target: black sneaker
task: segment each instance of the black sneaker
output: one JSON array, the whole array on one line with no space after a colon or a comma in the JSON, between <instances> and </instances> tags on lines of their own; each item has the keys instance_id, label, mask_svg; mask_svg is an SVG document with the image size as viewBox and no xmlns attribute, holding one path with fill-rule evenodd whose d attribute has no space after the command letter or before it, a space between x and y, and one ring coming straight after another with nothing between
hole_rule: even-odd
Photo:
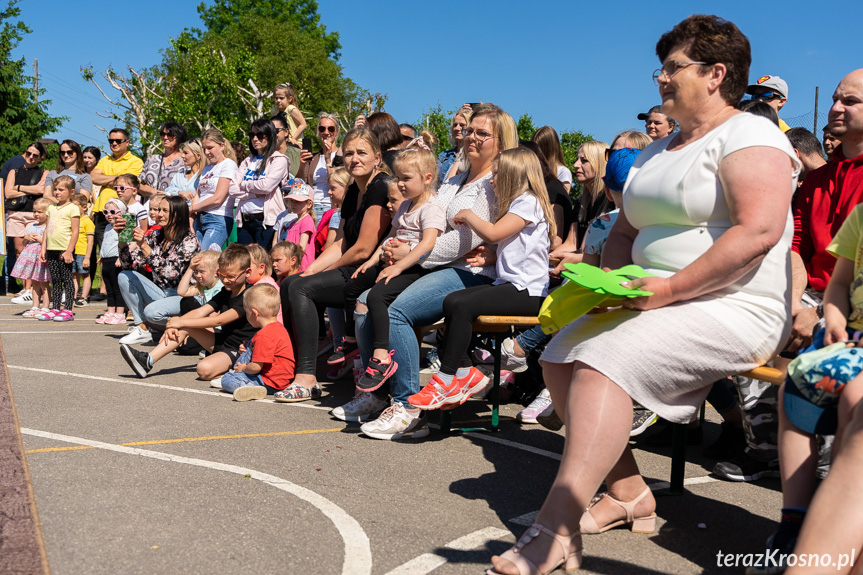
<instances>
[{"instance_id":1,"label":"black sneaker","mask_svg":"<svg viewBox=\"0 0 863 575\"><path fill-rule=\"evenodd\" d=\"M90 295L88 299L91 303L94 302L104 301L108 300L106 295L101 293L102 292L97 292L94 294Z\"/></svg>"},{"instance_id":2,"label":"black sneaker","mask_svg":"<svg viewBox=\"0 0 863 575\"><path fill-rule=\"evenodd\" d=\"M733 460L744 452L746 445L745 435L743 429L734 427L723 422L721 425L721 432L717 440L710 445L704 448L703 453L705 457L719 461Z\"/></svg>"},{"instance_id":3,"label":"black sneaker","mask_svg":"<svg viewBox=\"0 0 863 575\"><path fill-rule=\"evenodd\" d=\"M328 358L327 363L330 365L339 365L346 361L352 360L355 355L359 352L356 341L350 342L343 339L335 348L334 353Z\"/></svg>"},{"instance_id":4,"label":"black sneaker","mask_svg":"<svg viewBox=\"0 0 863 575\"><path fill-rule=\"evenodd\" d=\"M127 363L140 378L144 379L152 369L152 364L149 354L145 352L137 350L125 344L121 344L120 348L122 356Z\"/></svg>"},{"instance_id":5,"label":"black sneaker","mask_svg":"<svg viewBox=\"0 0 863 575\"><path fill-rule=\"evenodd\" d=\"M752 457L745 452L732 460L719 462L713 467L713 473L721 478L731 481L742 482L746 482L755 481L762 478L776 478L780 477L778 462L763 462Z\"/></svg>"},{"instance_id":6,"label":"black sneaker","mask_svg":"<svg viewBox=\"0 0 863 575\"><path fill-rule=\"evenodd\" d=\"M381 387L386 380L396 371L398 364L392 359L393 351L389 352L389 362L384 364L374 357L369 360L367 368L360 379L357 383L357 388L368 393Z\"/></svg>"},{"instance_id":7,"label":"black sneaker","mask_svg":"<svg viewBox=\"0 0 863 575\"><path fill-rule=\"evenodd\" d=\"M88 300L83 298L79 298L75 300L74 305L76 307L85 307L89 305Z\"/></svg>"}]
</instances>

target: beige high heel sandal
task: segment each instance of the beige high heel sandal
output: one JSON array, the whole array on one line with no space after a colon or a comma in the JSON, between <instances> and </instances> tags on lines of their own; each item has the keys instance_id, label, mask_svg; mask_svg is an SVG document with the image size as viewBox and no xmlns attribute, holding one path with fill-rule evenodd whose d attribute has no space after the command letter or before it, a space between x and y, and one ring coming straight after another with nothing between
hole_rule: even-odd
<instances>
[{"instance_id":1,"label":"beige high heel sandal","mask_svg":"<svg viewBox=\"0 0 863 575\"><path fill-rule=\"evenodd\" d=\"M632 533L651 533L655 532L656 513L654 512L647 516L639 517L634 517L634 510L636 505L650 493L650 488L646 487L644 491L635 499L629 502L622 502L612 497L607 493L602 493L594 498L580 520L580 533L585 534L599 534L622 525L630 524ZM600 527L589 511L605 497L624 510L626 518L617 520Z\"/></svg>"},{"instance_id":2,"label":"beige high heel sandal","mask_svg":"<svg viewBox=\"0 0 863 575\"><path fill-rule=\"evenodd\" d=\"M567 575L575 573L580 567L582 560L581 533L576 533L569 537L558 535L537 522L531 526L522 536L514 547L502 554L500 558L511 562L518 570L520 575L548 575L563 565L564 571ZM542 571L531 561L522 555L522 550L535 539L541 536L551 538L553 542L550 549L551 565L547 570ZM493 568L486 571L486 575L501 575Z\"/></svg>"}]
</instances>

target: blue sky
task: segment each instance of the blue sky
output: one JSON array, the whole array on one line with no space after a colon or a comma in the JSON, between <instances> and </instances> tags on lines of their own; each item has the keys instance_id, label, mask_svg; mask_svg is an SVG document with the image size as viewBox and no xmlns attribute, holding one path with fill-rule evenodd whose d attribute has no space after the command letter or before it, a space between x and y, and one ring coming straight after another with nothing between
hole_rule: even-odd
<instances>
[{"instance_id":1,"label":"blue sky","mask_svg":"<svg viewBox=\"0 0 863 575\"><path fill-rule=\"evenodd\" d=\"M550 124L559 130L579 129L607 142L623 129L644 129L636 114L659 102L650 75L659 66L653 50L659 36L691 13L715 13L736 23L751 41L753 56L750 78L777 73L789 83L789 102L779 115L787 119L813 111L815 86L820 86L820 111L825 114L834 88L843 75L860 66L859 27L863 19L863 1L834 4L829 11L812 2L645 2L627 1L586 3L554 0L533 4L507 1L357 2L319 0L321 19L328 29L339 31L343 48L341 62L347 76L368 90L389 94L386 109L400 121L415 122L425 110L439 102L450 111L466 101L493 101L516 117L528 111L537 125ZM22 0L22 18L33 30L16 50L15 57L26 56L29 74L34 57L39 59L40 85L49 91L43 96L53 101L50 112L71 118L54 136L76 139L79 143L104 145L105 136L92 125L111 125L96 114L108 105L95 88L81 80L79 67L90 64L96 69L152 66L161 60L159 51L185 27L199 26L195 0L149 0L146 4L98 0L83 2Z\"/></svg>"}]
</instances>

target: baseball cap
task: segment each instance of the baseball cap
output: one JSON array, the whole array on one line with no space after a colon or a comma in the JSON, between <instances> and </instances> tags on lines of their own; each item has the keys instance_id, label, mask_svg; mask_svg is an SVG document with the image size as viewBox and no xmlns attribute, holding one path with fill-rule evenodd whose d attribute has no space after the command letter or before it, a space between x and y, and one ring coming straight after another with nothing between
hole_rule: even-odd
<instances>
[{"instance_id":1,"label":"baseball cap","mask_svg":"<svg viewBox=\"0 0 863 575\"><path fill-rule=\"evenodd\" d=\"M745 92L748 94L754 94L753 89L758 88L767 88L775 91L781 94L783 97L788 98L788 86L786 82L778 76L772 75L758 77L755 84L748 85Z\"/></svg>"},{"instance_id":2,"label":"baseball cap","mask_svg":"<svg viewBox=\"0 0 863 575\"><path fill-rule=\"evenodd\" d=\"M611 151L606 167L606 175L602 177L603 181L610 190L618 192L622 191L630 170L636 158L641 152L641 150L629 147Z\"/></svg>"},{"instance_id":3,"label":"baseball cap","mask_svg":"<svg viewBox=\"0 0 863 575\"><path fill-rule=\"evenodd\" d=\"M846 342L839 342L826 347L803 353L789 364L783 399L785 412L790 422L800 430L812 434L830 435L835 433L838 421L837 408L840 396L844 388L863 368L863 348L846 346ZM823 344L824 331L822 328L814 337L812 347Z\"/></svg>"},{"instance_id":4,"label":"baseball cap","mask_svg":"<svg viewBox=\"0 0 863 575\"><path fill-rule=\"evenodd\" d=\"M284 190L283 194L285 199L304 201L311 199L311 187L304 183L298 183Z\"/></svg>"},{"instance_id":5,"label":"baseball cap","mask_svg":"<svg viewBox=\"0 0 863 575\"><path fill-rule=\"evenodd\" d=\"M661 105L656 105L651 108L646 112L637 114L637 119L644 121L649 119L650 114L655 113L661 113Z\"/></svg>"}]
</instances>

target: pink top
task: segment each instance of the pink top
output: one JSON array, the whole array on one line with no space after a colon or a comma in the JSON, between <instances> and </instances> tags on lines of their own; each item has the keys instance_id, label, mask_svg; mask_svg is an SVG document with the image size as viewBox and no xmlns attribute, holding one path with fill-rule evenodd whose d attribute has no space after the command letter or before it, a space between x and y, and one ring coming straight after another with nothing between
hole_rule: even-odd
<instances>
[{"instance_id":1,"label":"pink top","mask_svg":"<svg viewBox=\"0 0 863 575\"><path fill-rule=\"evenodd\" d=\"M271 276L264 276L254 285L263 284L270 285L274 287L280 293L280 286L278 282L274 280ZM277 317L278 322L283 324L283 320L281 308L280 307Z\"/></svg>"},{"instance_id":2,"label":"pink top","mask_svg":"<svg viewBox=\"0 0 863 575\"><path fill-rule=\"evenodd\" d=\"M293 222L288 229L284 240L299 244L303 234L309 234L300 268L301 273L315 260L315 250L314 237L316 230L313 218L308 214L303 217Z\"/></svg>"}]
</instances>

